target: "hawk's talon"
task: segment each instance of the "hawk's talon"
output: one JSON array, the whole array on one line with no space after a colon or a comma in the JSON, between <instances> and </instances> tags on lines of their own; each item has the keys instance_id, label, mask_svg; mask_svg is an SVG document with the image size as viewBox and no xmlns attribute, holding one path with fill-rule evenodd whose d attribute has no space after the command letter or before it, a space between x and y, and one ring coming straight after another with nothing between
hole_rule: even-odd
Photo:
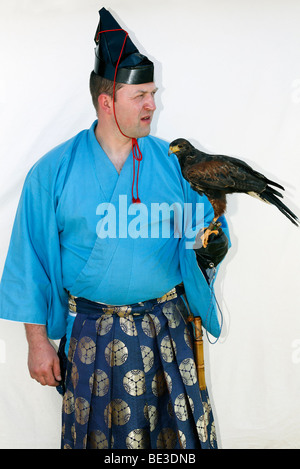
<instances>
[{"instance_id":1,"label":"hawk's talon","mask_svg":"<svg viewBox=\"0 0 300 469\"><path fill-rule=\"evenodd\" d=\"M201 237L202 244L204 248L206 248L208 244L209 237L211 234L215 234L217 235L219 234L218 230L212 230L208 227L206 228L204 228L204 232L202 236Z\"/></svg>"}]
</instances>

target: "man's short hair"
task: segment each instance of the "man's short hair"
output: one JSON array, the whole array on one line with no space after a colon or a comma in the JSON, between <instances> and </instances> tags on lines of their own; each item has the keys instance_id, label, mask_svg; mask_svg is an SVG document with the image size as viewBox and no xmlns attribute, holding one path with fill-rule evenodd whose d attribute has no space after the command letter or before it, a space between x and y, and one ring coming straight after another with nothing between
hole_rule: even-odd
<instances>
[{"instance_id":1,"label":"man's short hair","mask_svg":"<svg viewBox=\"0 0 300 469\"><path fill-rule=\"evenodd\" d=\"M104 93L108 95L113 99L114 82L98 75L97 75L93 70L90 75L90 83L89 83L93 104L97 112L98 110L98 98L100 94ZM124 85L121 83L116 83L115 88L115 100L116 102L116 97L117 91Z\"/></svg>"}]
</instances>

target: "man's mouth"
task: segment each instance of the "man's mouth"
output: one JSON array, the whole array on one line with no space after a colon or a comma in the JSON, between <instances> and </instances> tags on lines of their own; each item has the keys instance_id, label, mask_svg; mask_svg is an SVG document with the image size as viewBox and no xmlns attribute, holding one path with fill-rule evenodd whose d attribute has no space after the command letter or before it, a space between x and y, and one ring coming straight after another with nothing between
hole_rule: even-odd
<instances>
[{"instance_id":1,"label":"man's mouth","mask_svg":"<svg viewBox=\"0 0 300 469\"><path fill-rule=\"evenodd\" d=\"M147 115L149 116L145 116L141 118L142 121L146 123L150 123L151 121L151 116Z\"/></svg>"}]
</instances>

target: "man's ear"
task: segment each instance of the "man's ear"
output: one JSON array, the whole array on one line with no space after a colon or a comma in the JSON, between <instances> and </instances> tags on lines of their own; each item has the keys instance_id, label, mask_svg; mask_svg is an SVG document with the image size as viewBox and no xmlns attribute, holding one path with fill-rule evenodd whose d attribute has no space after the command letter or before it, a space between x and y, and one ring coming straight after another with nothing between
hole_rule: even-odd
<instances>
[{"instance_id":1,"label":"man's ear","mask_svg":"<svg viewBox=\"0 0 300 469\"><path fill-rule=\"evenodd\" d=\"M113 112L113 98L109 96L109 95L105 93L101 93L98 97L98 109L101 109L102 111L107 113L110 114Z\"/></svg>"}]
</instances>

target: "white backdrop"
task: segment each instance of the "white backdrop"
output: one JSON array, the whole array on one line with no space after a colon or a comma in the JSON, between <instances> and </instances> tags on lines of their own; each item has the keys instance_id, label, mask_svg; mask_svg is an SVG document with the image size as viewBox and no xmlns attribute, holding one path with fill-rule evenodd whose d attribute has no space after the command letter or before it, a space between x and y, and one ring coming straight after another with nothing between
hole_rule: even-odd
<instances>
[{"instance_id":1,"label":"white backdrop","mask_svg":"<svg viewBox=\"0 0 300 469\"><path fill-rule=\"evenodd\" d=\"M149 2L134 0L110 0L105 4L95 0L11 0L0 4L1 71L0 78L0 153L1 157L0 186L0 268L2 272L16 209L25 175L36 160L53 147L91 125L95 117L88 89L88 81L94 58L94 35L98 21L98 10L103 6L110 9L138 46L155 62L158 88L157 109L152 134L168 140L184 136L205 150L240 157L286 187L285 199L290 208L300 214L299 180L300 168L300 3L296 0L184 0L153 0ZM225 321L221 338L215 345L205 343L207 378L217 424L220 448L300 448L300 369L299 230L274 208L243 195L229 197L227 214L233 245L220 270L216 290ZM44 388L30 378L27 369L27 348L23 325L0 320L0 448L59 448L61 397L51 388Z\"/></svg>"}]
</instances>

